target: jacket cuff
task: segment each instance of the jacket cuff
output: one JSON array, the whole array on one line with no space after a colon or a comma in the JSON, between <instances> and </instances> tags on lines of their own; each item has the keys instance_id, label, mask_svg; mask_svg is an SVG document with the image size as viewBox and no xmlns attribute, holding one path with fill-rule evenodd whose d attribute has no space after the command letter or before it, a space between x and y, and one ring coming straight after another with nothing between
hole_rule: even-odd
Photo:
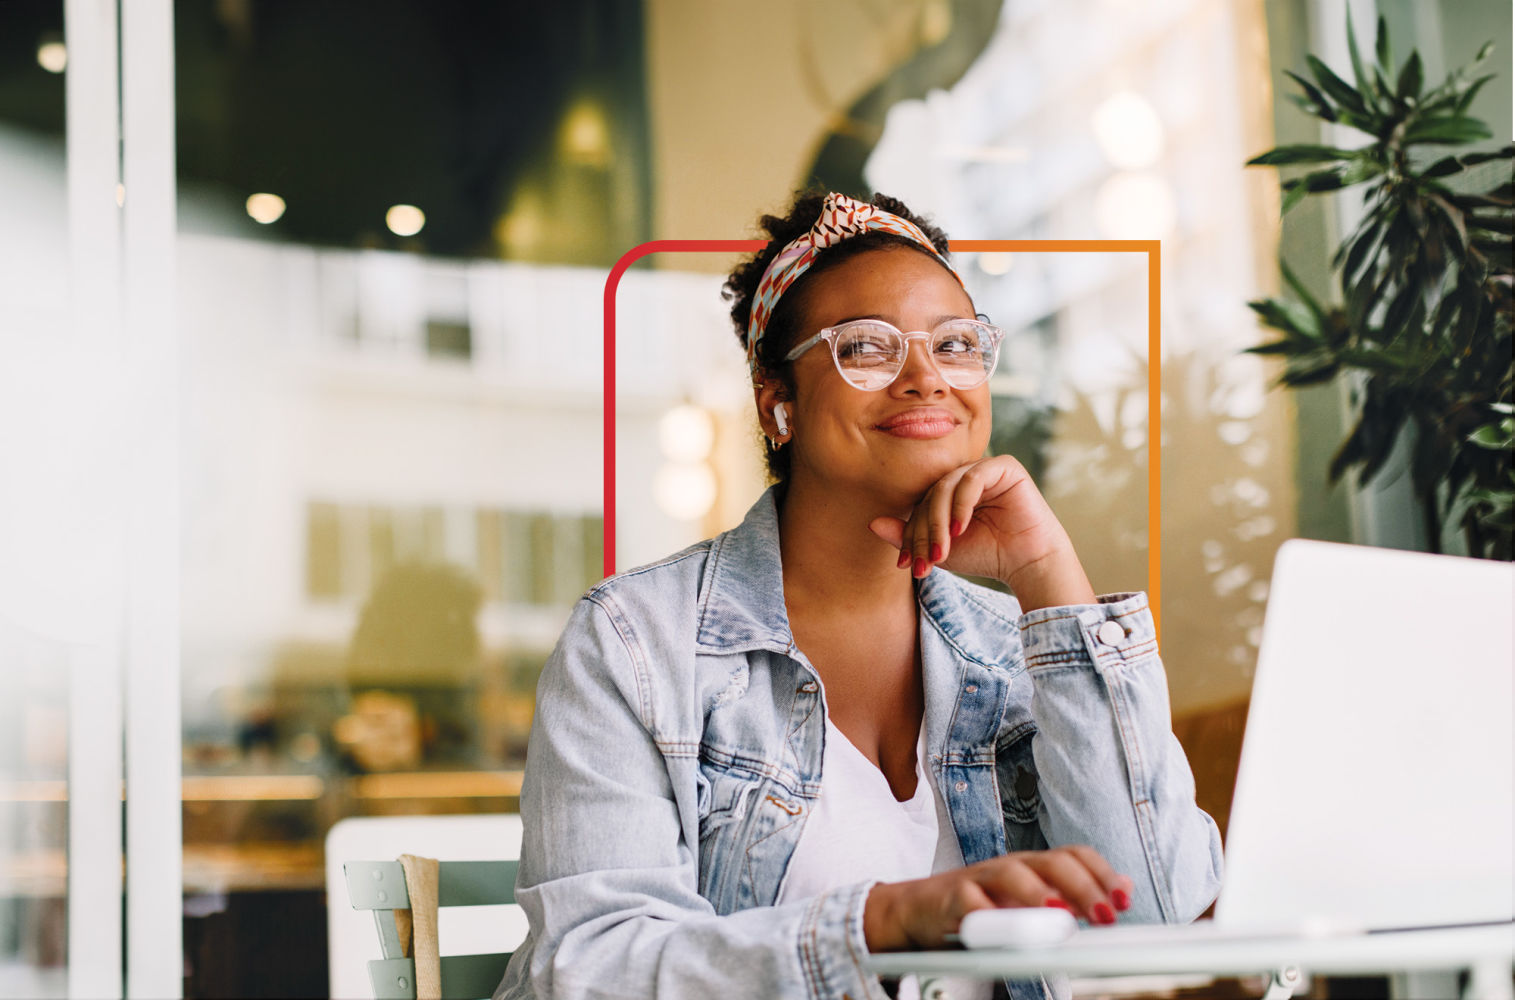
<instances>
[{"instance_id":1,"label":"jacket cuff","mask_svg":"<svg viewBox=\"0 0 1515 1000\"><path fill-rule=\"evenodd\" d=\"M811 1000L888 1000L877 977L865 969L864 962L868 954L863 928L863 914L868 893L876 882L868 881L822 893L811 901L802 918L799 939L799 960Z\"/></svg>"},{"instance_id":2,"label":"jacket cuff","mask_svg":"<svg viewBox=\"0 0 1515 1000\"><path fill-rule=\"evenodd\" d=\"M1108 668L1126 661L1150 655L1156 651L1156 632L1145 592L1102 595L1095 604L1041 608L1022 615L1019 621L1027 667L1071 666L1082 663Z\"/></svg>"}]
</instances>

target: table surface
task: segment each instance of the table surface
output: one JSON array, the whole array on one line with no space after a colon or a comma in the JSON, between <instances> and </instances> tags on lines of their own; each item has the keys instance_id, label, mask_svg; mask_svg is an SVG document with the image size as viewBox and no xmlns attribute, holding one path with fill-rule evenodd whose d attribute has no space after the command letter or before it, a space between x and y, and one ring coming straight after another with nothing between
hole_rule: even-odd
<instances>
[{"instance_id":1,"label":"table surface","mask_svg":"<svg viewBox=\"0 0 1515 1000\"><path fill-rule=\"evenodd\" d=\"M1149 935L1125 944L1106 940L1089 943L1075 939L1055 948L1025 949L988 949L887 953L870 956L865 963L870 972L883 975L918 973L1017 978L1050 973L1089 976L1150 973L1208 973L1218 975L1253 975L1292 965L1313 973L1335 975L1372 974L1397 971L1467 968L1491 960L1515 964L1515 922L1493 925L1322 936L1286 935L1244 940L1198 940L1155 943Z\"/></svg>"}]
</instances>

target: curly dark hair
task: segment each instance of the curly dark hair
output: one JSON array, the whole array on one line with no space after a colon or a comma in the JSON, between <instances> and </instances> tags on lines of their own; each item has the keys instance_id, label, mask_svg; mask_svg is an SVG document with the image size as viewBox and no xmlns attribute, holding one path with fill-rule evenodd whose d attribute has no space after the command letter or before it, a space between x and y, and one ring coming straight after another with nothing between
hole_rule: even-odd
<instances>
[{"instance_id":1,"label":"curly dark hair","mask_svg":"<svg viewBox=\"0 0 1515 1000\"><path fill-rule=\"evenodd\" d=\"M793 398L792 364L782 360L801 333L806 310L807 293L817 276L861 253L888 247L905 247L925 255L926 251L910 238L874 230L845 240L822 252L807 271L783 294L770 318L757 351L756 365L764 377L779 380L781 398ZM754 295L766 267L787 244L810 229L820 216L826 191L799 191L786 216L763 215L758 224L768 237L768 245L733 270L723 286L723 297L731 303L730 314L737 338L745 351ZM899 199L875 193L868 203L916 224L944 258L949 255L947 235L924 217L914 214ZM790 449L765 447L768 472L775 482L786 482L790 469Z\"/></svg>"}]
</instances>

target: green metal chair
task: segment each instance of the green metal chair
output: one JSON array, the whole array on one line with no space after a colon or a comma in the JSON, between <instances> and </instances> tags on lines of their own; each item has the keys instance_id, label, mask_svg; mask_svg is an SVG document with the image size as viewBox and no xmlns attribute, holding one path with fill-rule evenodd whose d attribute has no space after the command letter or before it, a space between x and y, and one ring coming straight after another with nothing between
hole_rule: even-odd
<instances>
[{"instance_id":1,"label":"green metal chair","mask_svg":"<svg viewBox=\"0 0 1515 1000\"><path fill-rule=\"evenodd\" d=\"M414 959L405 957L393 913L410 906L403 867L398 861L348 861L342 865L349 898L354 909L373 911L384 958L367 962L375 1000L415 1000L417 995ZM438 908L513 904L517 861L439 861L438 866ZM443 1000L487 1000L501 981L511 953L442 956L441 960L441 987Z\"/></svg>"}]
</instances>

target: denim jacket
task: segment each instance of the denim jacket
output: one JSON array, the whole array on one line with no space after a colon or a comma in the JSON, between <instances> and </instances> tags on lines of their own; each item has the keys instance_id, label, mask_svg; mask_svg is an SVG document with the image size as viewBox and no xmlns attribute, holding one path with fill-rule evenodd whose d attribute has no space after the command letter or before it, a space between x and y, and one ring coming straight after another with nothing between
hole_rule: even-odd
<instances>
[{"instance_id":1,"label":"denim jacket","mask_svg":"<svg viewBox=\"0 0 1515 1000\"><path fill-rule=\"evenodd\" d=\"M770 489L737 528L661 561L604 580L579 601L540 678L521 801L524 832L516 898L529 917L529 936L514 956L495 998L801 998L855 1000L887 996L866 970L862 918L869 882L843 886L808 900L773 906L821 781L826 692L790 631L783 594L775 495ZM1221 857L1217 827L1196 805L1188 762L1171 731L1167 687L1144 594L1108 596L1095 605L1044 608L1022 615L1014 599L936 569L918 583L927 755L967 865L1011 851L1089 843L1136 883L1125 920L1183 922L1198 917L1218 892ZM1043 983L1008 983L1015 998L1043 996Z\"/></svg>"}]
</instances>

